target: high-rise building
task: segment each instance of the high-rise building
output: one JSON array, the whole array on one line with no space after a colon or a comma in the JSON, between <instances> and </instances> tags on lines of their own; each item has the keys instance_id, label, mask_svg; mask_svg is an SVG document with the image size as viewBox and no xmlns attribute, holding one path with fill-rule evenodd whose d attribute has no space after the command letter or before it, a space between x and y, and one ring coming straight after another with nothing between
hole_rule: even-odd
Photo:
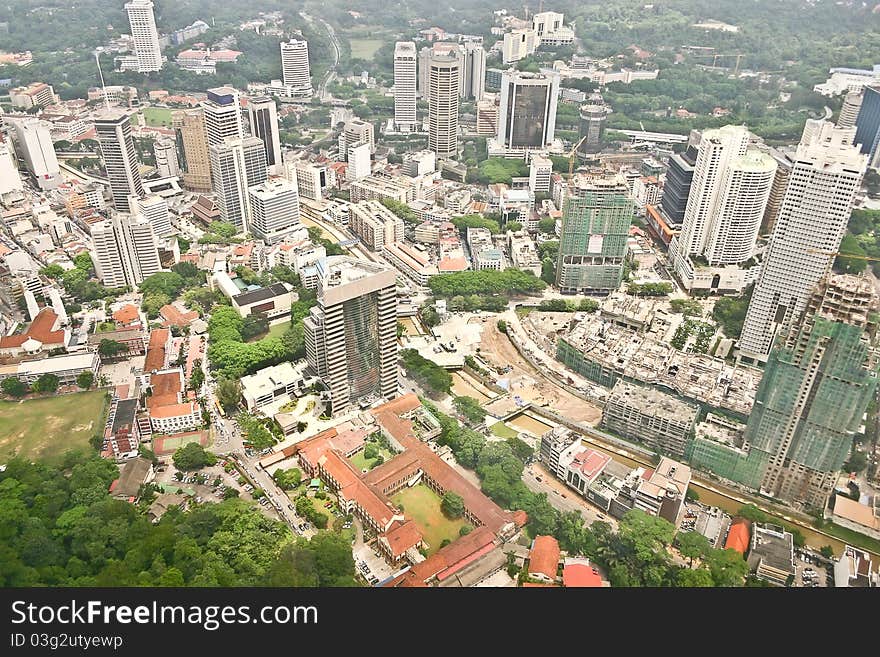
<instances>
[{"instance_id":1,"label":"high-rise building","mask_svg":"<svg viewBox=\"0 0 880 657\"><path fill-rule=\"evenodd\" d=\"M313 92L311 81L308 48L308 43L304 40L292 39L288 42L284 42L280 44L283 81L284 85L290 87L294 95L303 96L310 96Z\"/></svg>"},{"instance_id":2,"label":"high-rise building","mask_svg":"<svg viewBox=\"0 0 880 657\"><path fill-rule=\"evenodd\" d=\"M669 157L667 164L666 180L660 202L660 206L663 211L665 217L672 226L679 226L683 221L693 179L700 134L694 131L684 152L675 154Z\"/></svg>"},{"instance_id":3,"label":"high-rise building","mask_svg":"<svg viewBox=\"0 0 880 657\"><path fill-rule=\"evenodd\" d=\"M160 138L155 141L153 147L157 172L160 177L172 177L180 175L180 169L178 160L176 144L173 140L165 138Z\"/></svg>"},{"instance_id":4,"label":"high-rise building","mask_svg":"<svg viewBox=\"0 0 880 657\"><path fill-rule=\"evenodd\" d=\"M135 289L147 277L161 271L161 267L156 240L152 225L141 215L116 212L111 218L92 225L90 229L93 246L93 257L97 276L105 287L111 288L128 286Z\"/></svg>"},{"instance_id":5,"label":"high-rise building","mask_svg":"<svg viewBox=\"0 0 880 657\"><path fill-rule=\"evenodd\" d=\"M276 104L274 100L266 96L249 98L248 109L249 125L251 135L262 140L266 154L267 164L273 174L279 174L281 170L282 160L279 129Z\"/></svg>"},{"instance_id":6,"label":"high-rise building","mask_svg":"<svg viewBox=\"0 0 880 657\"><path fill-rule=\"evenodd\" d=\"M428 63L428 125L429 129L428 140L428 148L436 153L439 159L454 158L457 153L460 98L459 94L461 67L457 44L445 43L436 43L429 52Z\"/></svg>"},{"instance_id":7,"label":"high-rise building","mask_svg":"<svg viewBox=\"0 0 880 657\"><path fill-rule=\"evenodd\" d=\"M151 194L139 199L133 196L129 198L129 203L133 214L139 214L152 225L154 234L158 238L164 238L174 233L170 218L167 201L161 196L157 194Z\"/></svg>"},{"instance_id":8,"label":"high-rise building","mask_svg":"<svg viewBox=\"0 0 880 657\"><path fill-rule=\"evenodd\" d=\"M875 392L880 365L875 347L877 324L878 299L871 283L862 277L835 275L823 280L810 297L799 321L792 323L786 334L780 334L768 360L743 439L750 445L750 457L765 464L761 485L763 491L772 496L818 509L823 509L837 479L838 473L849 453L867 407Z\"/></svg>"},{"instance_id":9,"label":"high-rise building","mask_svg":"<svg viewBox=\"0 0 880 657\"><path fill-rule=\"evenodd\" d=\"M848 92L844 99L837 122L837 126L841 128L849 128L854 127L861 107L863 97L861 90Z\"/></svg>"},{"instance_id":10,"label":"high-rise building","mask_svg":"<svg viewBox=\"0 0 880 657\"><path fill-rule=\"evenodd\" d=\"M128 198L132 195L141 197L144 193L129 117L123 111L105 110L95 117L94 123L102 155L110 184L111 193L116 211L129 212Z\"/></svg>"},{"instance_id":11,"label":"high-rise building","mask_svg":"<svg viewBox=\"0 0 880 657\"><path fill-rule=\"evenodd\" d=\"M396 42L394 53L394 121L396 129L401 132L410 132L416 130L418 125L417 118L417 51L414 43L410 41Z\"/></svg>"},{"instance_id":12,"label":"high-rise building","mask_svg":"<svg viewBox=\"0 0 880 657\"><path fill-rule=\"evenodd\" d=\"M8 120L14 128L14 135L17 149L25 164L32 178L41 190L48 190L55 189L62 181L60 170L51 135L49 124L34 118Z\"/></svg>"},{"instance_id":13,"label":"high-rise building","mask_svg":"<svg viewBox=\"0 0 880 657\"><path fill-rule=\"evenodd\" d=\"M183 186L187 189L195 192L206 193L211 191L210 157L208 149L208 140L203 109L176 110L172 115L172 124L175 131L178 157L184 172L183 177Z\"/></svg>"},{"instance_id":14,"label":"high-rise building","mask_svg":"<svg viewBox=\"0 0 880 657\"><path fill-rule=\"evenodd\" d=\"M868 165L877 167L877 159L880 142L880 86L866 86L863 91L862 102L855 122L856 132L853 142L860 147L861 153L869 155Z\"/></svg>"},{"instance_id":15,"label":"high-rise building","mask_svg":"<svg viewBox=\"0 0 880 657\"><path fill-rule=\"evenodd\" d=\"M345 162L347 159L347 155L349 148L360 143L367 143L371 153L375 152L375 148L374 127L372 123L358 119L354 119L346 122L338 138L338 144L339 154Z\"/></svg>"},{"instance_id":16,"label":"high-rise building","mask_svg":"<svg viewBox=\"0 0 880 657\"><path fill-rule=\"evenodd\" d=\"M549 193L550 189L550 181L552 173L553 163L549 158L536 154L531 157L529 167L529 189L535 193Z\"/></svg>"},{"instance_id":17,"label":"high-rise building","mask_svg":"<svg viewBox=\"0 0 880 657\"><path fill-rule=\"evenodd\" d=\"M559 75L524 72L511 69L503 73L501 87L498 129L496 140L501 148L508 150L542 150L551 146L554 139L556 112L559 84Z\"/></svg>"},{"instance_id":18,"label":"high-rise building","mask_svg":"<svg viewBox=\"0 0 880 657\"><path fill-rule=\"evenodd\" d=\"M533 28L539 37L543 37L546 34L551 34L558 31L564 24L564 14L550 11L533 14Z\"/></svg>"},{"instance_id":19,"label":"high-rise building","mask_svg":"<svg viewBox=\"0 0 880 657\"><path fill-rule=\"evenodd\" d=\"M331 413L340 413L355 403L365 403L381 398L390 399L398 393L398 374L396 328L397 316L396 271L390 267L345 256L331 256L317 262L318 280L317 304L303 322L307 359L310 367L322 380L328 389L327 395Z\"/></svg>"},{"instance_id":20,"label":"high-rise building","mask_svg":"<svg viewBox=\"0 0 880 657\"><path fill-rule=\"evenodd\" d=\"M7 142L0 142L0 195L23 189L23 184L18 171L15 155L11 143Z\"/></svg>"},{"instance_id":21,"label":"high-rise building","mask_svg":"<svg viewBox=\"0 0 880 657\"><path fill-rule=\"evenodd\" d=\"M752 257L777 165L772 156L757 150L748 150L751 134L745 127L729 125L719 129L704 131L700 145L681 233L670 244L670 258L686 289L699 288L717 292L726 291L738 284L725 282L723 274L714 268L744 263Z\"/></svg>"},{"instance_id":22,"label":"high-rise building","mask_svg":"<svg viewBox=\"0 0 880 657\"><path fill-rule=\"evenodd\" d=\"M371 249L375 251L382 251L386 246L404 240L404 221L380 202L374 199L351 204L348 227L356 235Z\"/></svg>"},{"instance_id":23,"label":"high-rise building","mask_svg":"<svg viewBox=\"0 0 880 657\"><path fill-rule=\"evenodd\" d=\"M484 98L476 103L476 131L478 136L493 137L497 134L499 109L495 99Z\"/></svg>"},{"instance_id":24,"label":"high-rise building","mask_svg":"<svg viewBox=\"0 0 880 657\"><path fill-rule=\"evenodd\" d=\"M854 129L838 129L831 122L807 120L804 137L797 148L786 191L745 319L739 346L742 357L765 360L777 332L802 314L811 292L826 273L841 242L851 211L854 197L860 186L868 159L853 143Z\"/></svg>"},{"instance_id":25,"label":"high-rise building","mask_svg":"<svg viewBox=\"0 0 880 657\"><path fill-rule=\"evenodd\" d=\"M296 185L284 179L272 179L255 186L251 186L248 190L250 209L250 232L270 245L282 240L300 227L299 200Z\"/></svg>"},{"instance_id":26,"label":"high-rise building","mask_svg":"<svg viewBox=\"0 0 880 657\"><path fill-rule=\"evenodd\" d=\"M482 99L485 88L486 62L486 54L481 41L466 41L460 47L460 56L462 63L460 81L460 93L462 98L478 101Z\"/></svg>"},{"instance_id":27,"label":"high-rise building","mask_svg":"<svg viewBox=\"0 0 880 657\"><path fill-rule=\"evenodd\" d=\"M370 143L363 141L353 143L347 148L348 154L347 160L348 164L346 170L346 180L349 182L355 181L368 176L371 174L371 154Z\"/></svg>"},{"instance_id":28,"label":"high-rise building","mask_svg":"<svg viewBox=\"0 0 880 657\"><path fill-rule=\"evenodd\" d=\"M285 164L288 179L296 183L300 197L315 200L321 200L324 196L326 191L331 186L330 171L325 165L317 165L304 160L294 161Z\"/></svg>"},{"instance_id":29,"label":"high-rise building","mask_svg":"<svg viewBox=\"0 0 880 657\"><path fill-rule=\"evenodd\" d=\"M588 102L582 105L579 110L579 137L583 140L578 150L579 154L584 155L598 152L602 147L602 142L608 110L600 94L596 93L590 95Z\"/></svg>"},{"instance_id":30,"label":"high-rise building","mask_svg":"<svg viewBox=\"0 0 880 657\"><path fill-rule=\"evenodd\" d=\"M158 34L153 11L154 4L149 0L131 0L125 4L131 29L131 33L137 61L137 72L142 73L158 71L162 68L162 59Z\"/></svg>"},{"instance_id":31,"label":"high-rise building","mask_svg":"<svg viewBox=\"0 0 880 657\"><path fill-rule=\"evenodd\" d=\"M267 180L267 169L265 151L262 140L254 136L243 139L227 139L222 144L212 145L210 149L212 189L221 214L221 220L233 224L242 232L248 232L250 228L250 207L248 193L248 188L262 183Z\"/></svg>"},{"instance_id":32,"label":"high-rise building","mask_svg":"<svg viewBox=\"0 0 880 657\"><path fill-rule=\"evenodd\" d=\"M556 284L564 293L585 293L608 292L617 289L621 282L630 224L634 215L634 203L630 196L625 180L619 174L609 178L591 177L578 177L569 188L564 208L557 264Z\"/></svg>"},{"instance_id":33,"label":"high-rise building","mask_svg":"<svg viewBox=\"0 0 880 657\"><path fill-rule=\"evenodd\" d=\"M528 28L523 29L515 29L504 34L502 52L502 60L505 65L513 63L522 59L534 53L540 43L540 39L535 30Z\"/></svg>"},{"instance_id":34,"label":"high-rise building","mask_svg":"<svg viewBox=\"0 0 880 657\"><path fill-rule=\"evenodd\" d=\"M777 166L767 203L761 227L760 234L766 236L771 234L785 195L793 162L791 153L770 149L769 154L776 162Z\"/></svg>"},{"instance_id":35,"label":"high-rise building","mask_svg":"<svg viewBox=\"0 0 880 657\"><path fill-rule=\"evenodd\" d=\"M209 146L223 143L226 138L239 139L244 137L241 111L238 91L230 86L207 89L207 98L202 104L207 140Z\"/></svg>"}]
</instances>

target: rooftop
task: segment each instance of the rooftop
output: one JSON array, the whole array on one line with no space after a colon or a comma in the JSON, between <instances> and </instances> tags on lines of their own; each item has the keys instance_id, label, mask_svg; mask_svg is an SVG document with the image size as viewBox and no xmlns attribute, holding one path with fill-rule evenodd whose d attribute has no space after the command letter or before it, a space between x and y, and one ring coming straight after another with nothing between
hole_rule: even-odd
<instances>
[{"instance_id":1,"label":"rooftop","mask_svg":"<svg viewBox=\"0 0 880 657\"><path fill-rule=\"evenodd\" d=\"M637 410L640 414L648 416L658 416L689 424L695 420L699 410L698 406L683 401L678 398L651 387L639 386L627 382L621 379L615 385L609 398L609 403L616 402Z\"/></svg>"},{"instance_id":2,"label":"rooftop","mask_svg":"<svg viewBox=\"0 0 880 657\"><path fill-rule=\"evenodd\" d=\"M290 293L288 288L282 281L268 286L251 291L239 293L233 297L234 304L240 307L249 305L260 302Z\"/></svg>"},{"instance_id":3,"label":"rooftop","mask_svg":"<svg viewBox=\"0 0 880 657\"><path fill-rule=\"evenodd\" d=\"M551 580L556 580L558 565L561 554L559 545L557 541L554 537L545 535L535 537L530 553L530 560L528 571L531 574L541 574Z\"/></svg>"}]
</instances>

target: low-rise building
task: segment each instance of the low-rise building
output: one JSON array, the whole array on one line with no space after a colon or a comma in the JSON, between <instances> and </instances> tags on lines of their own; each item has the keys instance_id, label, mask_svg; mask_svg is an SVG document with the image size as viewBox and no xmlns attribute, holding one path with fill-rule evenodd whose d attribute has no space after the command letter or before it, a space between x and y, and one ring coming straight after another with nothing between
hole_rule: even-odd
<instances>
[{"instance_id":1,"label":"low-rise building","mask_svg":"<svg viewBox=\"0 0 880 657\"><path fill-rule=\"evenodd\" d=\"M361 201L390 199L405 204L415 199L415 188L412 183L412 179L406 176L392 177L380 174L374 174L352 182L350 186L350 200L354 203Z\"/></svg>"},{"instance_id":2,"label":"low-rise building","mask_svg":"<svg viewBox=\"0 0 880 657\"><path fill-rule=\"evenodd\" d=\"M523 271L529 272L539 278L542 271L542 264L535 243L525 230L515 232L508 230L507 235L508 248L512 262L514 267Z\"/></svg>"},{"instance_id":3,"label":"low-rise building","mask_svg":"<svg viewBox=\"0 0 880 657\"><path fill-rule=\"evenodd\" d=\"M404 240L404 224L403 220L377 200L370 200L354 203L350 206L349 227L354 234L358 236L367 247L374 251L382 251L387 245Z\"/></svg>"},{"instance_id":4,"label":"low-rise building","mask_svg":"<svg viewBox=\"0 0 880 657\"><path fill-rule=\"evenodd\" d=\"M146 404L152 430L157 433L177 433L198 428L201 424L201 412L198 404L187 398L185 389L183 372L181 367L152 373L150 377L150 394L147 398Z\"/></svg>"},{"instance_id":5,"label":"low-rise building","mask_svg":"<svg viewBox=\"0 0 880 657\"><path fill-rule=\"evenodd\" d=\"M279 364L264 368L251 375L241 377L241 393L247 410L252 413L273 404L282 404L305 394L306 388L314 382L313 378L306 379L303 375L303 367L296 368L289 362L283 362Z\"/></svg>"},{"instance_id":6,"label":"low-rise building","mask_svg":"<svg viewBox=\"0 0 880 657\"><path fill-rule=\"evenodd\" d=\"M549 583L554 583L557 579L557 575L561 552L558 541L554 537L547 535L539 535L533 540L529 555L528 573L530 578Z\"/></svg>"},{"instance_id":7,"label":"low-rise building","mask_svg":"<svg viewBox=\"0 0 880 657\"><path fill-rule=\"evenodd\" d=\"M837 524L880 541L880 496L874 496L869 504L862 504L838 493L834 499L831 515L831 519Z\"/></svg>"},{"instance_id":8,"label":"low-rise building","mask_svg":"<svg viewBox=\"0 0 880 657\"><path fill-rule=\"evenodd\" d=\"M101 360L96 353L88 352L78 354L64 355L26 361L15 364L0 366L0 380L10 377L14 377L27 384L31 385L44 375L51 374L57 377L60 385L73 385L76 381L77 376L83 372L90 371L96 379Z\"/></svg>"},{"instance_id":9,"label":"low-rise building","mask_svg":"<svg viewBox=\"0 0 880 657\"><path fill-rule=\"evenodd\" d=\"M780 586L785 586L796 573L794 561L794 547L792 534L781 527L770 525L762 525L755 523L748 559L749 568L758 578Z\"/></svg>"}]
</instances>

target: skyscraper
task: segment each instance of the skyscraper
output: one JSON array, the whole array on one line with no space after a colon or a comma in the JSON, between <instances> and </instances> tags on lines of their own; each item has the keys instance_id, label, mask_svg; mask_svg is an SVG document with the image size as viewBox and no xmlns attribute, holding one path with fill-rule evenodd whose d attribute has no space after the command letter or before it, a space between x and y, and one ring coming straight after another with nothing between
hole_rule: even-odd
<instances>
[{"instance_id":1,"label":"skyscraper","mask_svg":"<svg viewBox=\"0 0 880 657\"><path fill-rule=\"evenodd\" d=\"M367 143L371 153L375 151L374 127L372 123L358 119L353 119L346 122L343 129L340 134L338 140L339 152L343 159L347 161L347 153L349 148L360 143Z\"/></svg>"},{"instance_id":2,"label":"skyscraper","mask_svg":"<svg viewBox=\"0 0 880 657\"><path fill-rule=\"evenodd\" d=\"M863 97L861 89L858 91L852 91L846 94L839 115L837 122L837 126L841 128L849 128L855 126L858 115L861 107Z\"/></svg>"},{"instance_id":3,"label":"skyscraper","mask_svg":"<svg viewBox=\"0 0 880 657\"><path fill-rule=\"evenodd\" d=\"M60 170L53 143L48 123L34 118L16 119L6 119L13 127L17 149L34 181L41 190L48 190L55 189L62 181Z\"/></svg>"},{"instance_id":4,"label":"skyscraper","mask_svg":"<svg viewBox=\"0 0 880 657\"><path fill-rule=\"evenodd\" d=\"M769 357L744 436L750 447L749 457L766 463L760 488L772 496L818 509L823 509L839 472L849 454L864 413L876 389L879 364L875 343L879 305L876 293L868 279L855 276L832 276L821 283L809 298L802 316L780 335Z\"/></svg>"},{"instance_id":5,"label":"skyscraper","mask_svg":"<svg viewBox=\"0 0 880 657\"><path fill-rule=\"evenodd\" d=\"M292 94L300 96L310 96L313 92L311 81L307 40L292 39L288 42L282 42L280 46L283 83L291 88Z\"/></svg>"},{"instance_id":6,"label":"skyscraper","mask_svg":"<svg viewBox=\"0 0 880 657\"><path fill-rule=\"evenodd\" d=\"M485 89L486 55L482 42L467 41L460 46L460 56L462 61L460 87L461 97L466 99L481 100Z\"/></svg>"},{"instance_id":7,"label":"skyscraper","mask_svg":"<svg viewBox=\"0 0 880 657\"><path fill-rule=\"evenodd\" d=\"M195 192L206 193L211 191L210 158L208 148L208 142L203 109L176 110L172 115L172 125L175 130L178 158L184 171L183 180L183 186L187 189Z\"/></svg>"},{"instance_id":8,"label":"skyscraper","mask_svg":"<svg viewBox=\"0 0 880 657\"><path fill-rule=\"evenodd\" d=\"M405 42L396 42L394 53L394 120L396 129L401 132L411 132L417 128L416 96L417 92L417 54L415 44L409 40Z\"/></svg>"},{"instance_id":9,"label":"skyscraper","mask_svg":"<svg viewBox=\"0 0 880 657\"><path fill-rule=\"evenodd\" d=\"M295 231L300 227L300 216L298 195L296 185L284 179L272 179L250 187L248 193L251 216L250 227L252 234L270 244L278 242Z\"/></svg>"},{"instance_id":10,"label":"skyscraper","mask_svg":"<svg viewBox=\"0 0 880 657\"><path fill-rule=\"evenodd\" d=\"M139 199L133 196L128 200L133 213L141 215L147 221L152 225L154 234L158 238L164 238L174 233L171 223L167 201L161 196L157 194L151 194Z\"/></svg>"},{"instance_id":11,"label":"skyscraper","mask_svg":"<svg viewBox=\"0 0 880 657\"><path fill-rule=\"evenodd\" d=\"M683 222L689 196L693 180L697 151L695 147L689 146L685 152L673 154L669 158L667 164L666 182L663 189L663 194L660 201L660 207L671 225L678 226Z\"/></svg>"},{"instance_id":12,"label":"skyscraper","mask_svg":"<svg viewBox=\"0 0 880 657\"><path fill-rule=\"evenodd\" d=\"M855 122L856 130L854 143L860 146L861 153L869 155L868 161L870 166L877 166L878 149L880 151L880 86L866 86L863 91L862 102Z\"/></svg>"},{"instance_id":13,"label":"skyscraper","mask_svg":"<svg viewBox=\"0 0 880 657\"><path fill-rule=\"evenodd\" d=\"M226 139L223 143L210 146L212 189L221 212L221 219L234 225L242 232L248 232L250 228L250 209L248 188L262 183L267 180L267 170L265 150L261 139L254 137L242 139Z\"/></svg>"},{"instance_id":14,"label":"skyscraper","mask_svg":"<svg viewBox=\"0 0 880 657\"><path fill-rule=\"evenodd\" d=\"M267 164L274 175L280 173L282 162L282 158L276 104L274 100L266 96L249 98L248 109L249 125L251 135L263 141L266 154Z\"/></svg>"},{"instance_id":15,"label":"skyscraper","mask_svg":"<svg viewBox=\"0 0 880 657\"><path fill-rule=\"evenodd\" d=\"M149 0L131 0L124 5L128 15L137 63L137 69L139 73L158 71L162 68L162 60L160 46L153 10L154 4Z\"/></svg>"},{"instance_id":16,"label":"skyscraper","mask_svg":"<svg viewBox=\"0 0 880 657\"><path fill-rule=\"evenodd\" d=\"M94 120L95 127L111 190L114 206L118 212L130 212L128 198L132 195L139 197L143 196L144 192L132 135L131 125L128 115L121 111L107 110L101 112Z\"/></svg>"},{"instance_id":17,"label":"skyscraper","mask_svg":"<svg viewBox=\"0 0 880 657\"><path fill-rule=\"evenodd\" d=\"M803 137L796 152L786 191L746 316L739 345L741 355L746 358L765 360L778 330L800 316L812 291L828 270L844 234L855 194L859 190L868 159L853 143L853 129L839 129L829 122L808 120Z\"/></svg>"},{"instance_id":18,"label":"skyscraper","mask_svg":"<svg viewBox=\"0 0 880 657\"><path fill-rule=\"evenodd\" d=\"M670 258L686 289L698 288L717 291L729 289L737 283L722 283L722 274L713 268L744 263L752 257L777 165L771 155L755 150L748 150L750 134L746 127L729 125L719 129L704 131L701 141L682 228L670 245Z\"/></svg>"},{"instance_id":19,"label":"skyscraper","mask_svg":"<svg viewBox=\"0 0 880 657\"><path fill-rule=\"evenodd\" d=\"M239 98L239 94L236 89L227 86L207 90L207 98L202 104L208 146L222 143L227 138L240 139L244 136Z\"/></svg>"},{"instance_id":20,"label":"skyscraper","mask_svg":"<svg viewBox=\"0 0 880 657\"><path fill-rule=\"evenodd\" d=\"M111 218L91 226L91 234L93 245L93 256L96 272L103 285L110 288L127 286L135 288L147 277L162 270L156 243L156 239L151 224L141 215L116 212Z\"/></svg>"},{"instance_id":21,"label":"skyscraper","mask_svg":"<svg viewBox=\"0 0 880 657\"><path fill-rule=\"evenodd\" d=\"M160 177L171 177L180 175L180 169L178 161L177 150L175 142L170 139L164 138L160 138L155 141L153 147L157 172Z\"/></svg>"},{"instance_id":22,"label":"skyscraper","mask_svg":"<svg viewBox=\"0 0 880 657\"><path fill-rule=\"evenodd\" d=\"M596 93L590 95L588 102L581 106L579 110L579 137L583 139L578 150L579 154L584 155L598 152L602 147L602 141L608 110L600 94Z\"/></svg>"},{"instance_id":23,"label":"skyscraper","mask_svg":"<svg viewBox=\"0 0 880 657\"><path fill-rule=\"evenodd\" d=\"M0 195L5 194L9 192L23 189L23 184L17 168L17 164L12 144L8 142L0 142Z\"/></svg>"},{"instance_id":24,"label":"skyscraper","mask_svg":"<svg viewBox=\"0 0 880 657\"><path fill-rule=\"evenodd\" d=\"M523 72L511 69L503 73L501 86L498 131L496 138L499 146L506 150L543 150L553 144L559 83L559 75Z\"/></svg>"},{"instance_id":25,"label":"skyscraper","mask_svg":"<svg viewBox=\"0 0 880 657\"><path fill-rule=\"evenodd\" d=\"M438 158L442 159L455 157L457 153L458 125L460 101L459 89L460 85L461 66L457 44L445 43L436 43L428 55L428 121L429 127L428 148L436 153Z\"/></svg>"},{"instance_id":26,"label":"skyscraper","mask_svg":"<svg viewBox=\"0 0 880 657\"><path fill-rule=\"evenodd\" d=\"M370 143L363 141L359 141L349 146L347 159L348 165L346 169L346 180L350 182L370 175L371 171L371 162Z\"/></svg>"},{"instance_id":27,"label":"skyscraper","mask_svg":"<svg viewBox=\"0 0 880 657\"><path fill-rule=\"evenodd\" d=\"M307 359L311 369L321 378L327 387L331 413L339 413L354 403L396 396L398 389L397 344L396 337L397 306L395 269L346 256L332 256L318 261L318 303L303 322Z\"/></svg>"},{"instance_id":28,"label":"skyscraper","mask_svg":"<svg viewBox=\"0 0 880 657\"><path fill-rule=\"evenodd\" d=\"M634 215L634 203L629 194L625 180L619 174L609 178L591 177L579 177L570 185L564 209L558 255L556 284L563 293L582 293L609 292L620 286L630 224Z\"/></svg>"}]
</instances>

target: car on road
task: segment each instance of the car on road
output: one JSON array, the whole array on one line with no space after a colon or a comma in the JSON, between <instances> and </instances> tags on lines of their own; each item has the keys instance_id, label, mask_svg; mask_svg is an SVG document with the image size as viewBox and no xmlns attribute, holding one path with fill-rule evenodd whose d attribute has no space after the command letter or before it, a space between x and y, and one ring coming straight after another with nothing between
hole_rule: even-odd
<instances>
[{"instance_id":1,"label":"car on road","mask_svg":"<svg viewBox=\"0 0 880 657\"><path fill-rule=\"evenodd\" d=\"M535 477L536 481L538 482L542 482L542 478L540 476L536 476L538 477Z\"/></svg>"}]
</instances>

